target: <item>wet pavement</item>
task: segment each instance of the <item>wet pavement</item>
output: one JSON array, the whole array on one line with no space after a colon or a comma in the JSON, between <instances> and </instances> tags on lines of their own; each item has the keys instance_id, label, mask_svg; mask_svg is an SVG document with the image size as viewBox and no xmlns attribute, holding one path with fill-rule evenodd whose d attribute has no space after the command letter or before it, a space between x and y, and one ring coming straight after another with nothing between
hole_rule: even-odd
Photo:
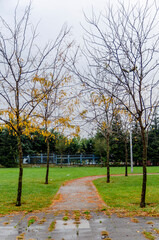
<instances>
[{"instance_id":1,"label":"wet pavement","mask_svg":"<svg viewBox=\"0 0 159 240\"><path fill-rule=\"evenodd\" d=\"M119 217L115 214L110 215L106 215L107 211L107 207L102 200L92 182L92 181L100 176L90 177L73 180L68 182L63 186L59 190L52 205L44 211L25 214L8 215L0 218L0 240L44 240L48 239L53 240L96 240L100 239L125 240L142 240L146 239L143 233L144 231L152 233L156 240L159 240L159 235L156 230L159 229L159 218L145 217L136 217L132 218L128 217ZM105 208L105 212L100 210Z\"/></svg>"},{"instance_id":2,"label":"wet pavement","mask_svg":"<svg viewBox=\"0 0 159 240\"><path fill-rule=\"evenodd\" d=\"M127 240L144 240L145 238L142 233L143 231L152 232L156 240L159 239L159 235L155 233L154 229L159 229L159 219L155 218L145 217L136 217L136 223L131 221L131 218L123 217L125 218L120 218L115 215L107 216L102 212L90 212L89 215L91 218L87 220L83 213L79 218L77 222L74 211L68 212L69 211L57 214L52 212L32 214L28 214L24 216L20 215L12 216L6 216L0 219L0 240L15 240L24 239L29 240L33 239L40 240L52 239L57 240L96 240L100 239ZM36 215L36 221L29 226L29 219L35 218ZM101 235L106 232L107 236ZM50 228L53 224L55 228ZM66 216L67 213L67 220L65 220Z\"/></svg>"}]
</instances>

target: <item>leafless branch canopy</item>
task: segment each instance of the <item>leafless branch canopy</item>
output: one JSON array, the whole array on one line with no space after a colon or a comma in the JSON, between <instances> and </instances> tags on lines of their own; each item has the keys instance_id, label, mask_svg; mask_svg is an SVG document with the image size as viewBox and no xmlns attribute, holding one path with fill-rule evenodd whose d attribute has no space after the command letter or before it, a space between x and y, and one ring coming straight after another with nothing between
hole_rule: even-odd
<instances>
[{"instance_id":1,"label":"leafless branch canopy","mask_svg":"<svg viewBox=\"0 0 159 240\"><path fill-rule=\"evenodd\" d=\"M84 16L89 27L84 27L85 32L84 41L84 48L82 51L86 67L83 68L83 72L77 68L75 59L73 59L74 67L74 72L78 75L80 79L87 87L96 91L100 90L114 97L124 109L131 113L135 120L142 122L143 127L146 129L150 122L152 114L157 106L159 105L159 90L158 92L159 82L158 74L159 66L158 56L159 50L159 42L158 19L159 10L155 2L151 3L147 0L145 5L141 7L138 5L126 7L123 3L120 2L117 10L111 6L107 6L106 11L97 15L92 9L92 16L90 17Z\"/></svg>"}]
</instances>

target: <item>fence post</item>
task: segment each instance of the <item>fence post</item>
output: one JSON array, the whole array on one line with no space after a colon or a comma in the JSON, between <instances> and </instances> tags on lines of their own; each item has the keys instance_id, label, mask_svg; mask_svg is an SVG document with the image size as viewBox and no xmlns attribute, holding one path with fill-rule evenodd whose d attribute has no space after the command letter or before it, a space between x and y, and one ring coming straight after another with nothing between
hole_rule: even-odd
<instances>
[{"instance_id":1,"label":"fence post","mask_svg":"<svg viewBox=\"0 0 159 240\"><path fill-rule=\"evenodd\" d=\"M93 164L95 164L95 157L93 153Z\"/></svg>"},{"instance_id":2,"label":"fence post","mask_svg":"<svg viewBox=\"0 0 159 240\"><path fill-rule=\"evenodd\" d=\"M80 163L82 166L82 154L80 154Z\"/></svg>"},{"instance_id":3,"label":"fence post","mask_svg":"<svg viewBox=\"0 0 159 240\"><path fill-rule=\"evenodd\" d=\"M41 163L43 163L43 154L41 152Z\"/></svg>"},{"instance_id":4,"label":"fence post","mask_svg":"<svg viewBox=\"0 0 159 240\"><path fill-rule=\"evenodd\" d=\"M68 155L67 159L68 157L68 165L70 165L70 155Z\"/></svg>"}]
</instances>

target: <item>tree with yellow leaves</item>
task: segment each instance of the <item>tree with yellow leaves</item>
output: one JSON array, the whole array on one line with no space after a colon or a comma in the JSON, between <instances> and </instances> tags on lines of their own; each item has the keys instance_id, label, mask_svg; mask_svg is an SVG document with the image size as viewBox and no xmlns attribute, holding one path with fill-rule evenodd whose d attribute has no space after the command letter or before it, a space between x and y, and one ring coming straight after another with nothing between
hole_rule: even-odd
<instances>
[{"instance_id":1,"label":"tree with yellow leaves","mask_svg":"<svg viewBox=\"0 0 159 240\"><path fill-rule=\"evenodd\" d=\"M37 78L33 80L39 82L41 91L44 93L44 97L38 105L36 112L34 114L34 119L37 123L37 131L40 131L45 138L47 146L47 167L46 171L45 184L48 184L49 168L49 157L50 153L49 142L50 137L55 137L54 133L49 131L50 129L63 132L66 128L70 128L74 129L74 125L72 125L70 116L72 113L73 109L68 107L69 106L70 96L66 91L69 85L71 78L68 74L64 69L65 62L61 59L65 59L66 56L62 56L67 53L67 48L65 52L64 50L62 55L60 53L60 61L57 57L52 70L52 73L41 78L35 77Z\"/></svg>"},{"instance_id":2,"label":"tree with yellow leaves","mask_svg":"<svg viewBox=\"0 0 159 240\"><path fill-rule=\"evenodd\" d=\"M19 14L18 3L14 11L13 26L9 25L1 16L0 21L1 26L0 33L0 61L1 65L0 74L0 95L1 99L0 106L0 124L7 126L9 130L12 129L17 138L19 158L19 172L18 191L17 195L16 206L21 206L22 185L23 169L23 159L22 142L21 138L23 133L30 135L30 130L34 131L34 125L31 119L33 112L45 96L46 93L41 91L39 81L35 81L36 76L40 76L45 71L50 71L57 55L52 53L56 52L57 53L69 32L66 26L62 29L53 43L47 44L43 49L38 47L35 41L37 36L36 29L31 26L30 22L31 4L28 5L24 10L23 15Z\"/></svg>"}]
</instances>

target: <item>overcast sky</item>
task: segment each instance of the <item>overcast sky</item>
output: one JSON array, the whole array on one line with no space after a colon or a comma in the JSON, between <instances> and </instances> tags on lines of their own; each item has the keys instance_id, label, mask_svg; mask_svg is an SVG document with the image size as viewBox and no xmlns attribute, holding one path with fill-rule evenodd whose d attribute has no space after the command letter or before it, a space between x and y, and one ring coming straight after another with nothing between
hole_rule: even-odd
<instances>
[{"instance_id":1,"label":"overcast sky","mask_svg":"<svg viewBox=\"0 0 159 240\"><path fill-rule=\"evenodd\" d=\"M51 39L54 39L57 35L61 28L64 23L67 23L68 26L72 27L72 32L74 37L78 42L78 40L82 34L82 29L80 23L84 24L84 20L83 11L89 16L91 14L92 6L96 12L101 11L106 8L107 4L108 4L109 0L32 0L32 8L31 19L34 24L40 20L38 31L42 39L46 42ZM18 0L0 0L0 15L8 21L11 21L17 1ZM20 0L20 8L23 9L31 1L27 0ZM109 1L115 6L117 6L117 0ZM139 0L130 0L130 4L135 4L135 2L139 2ZM141 5L146 2L146 0L140 0ZM127 4L129 0L124 0L125 4Z\"/></svg>"},{"instance_id":2,"label":"overcast sky","mask_svg":"<svg viewBox=\"0 0 159 240\"><path fill-rule=\"evenodd\" d=\"M115 6L113 7L117 7L118 0L59 0L32 0L32 4L31 21L35 26L38 21L39 25L37 32L39 33L40 39L44 46L49 40L54 40L58 34L63 24L66 23L70 27L72 27L72 37L75 39L77 43L81 41L82 31L81 22L84 27L85 23L83 12L84 11L87 16L91 16L92 7L96 13L103 11L107 6L109 2ZM10 25L13 21L14 10L18 0L0 0L0 14ZM145 4L147 0L123 0L125 5L129 3L133 5L140 2L140 5ZM30 1L28 0L20 0L19 7L21 12Z\"/></svg>"}]
</instances>

